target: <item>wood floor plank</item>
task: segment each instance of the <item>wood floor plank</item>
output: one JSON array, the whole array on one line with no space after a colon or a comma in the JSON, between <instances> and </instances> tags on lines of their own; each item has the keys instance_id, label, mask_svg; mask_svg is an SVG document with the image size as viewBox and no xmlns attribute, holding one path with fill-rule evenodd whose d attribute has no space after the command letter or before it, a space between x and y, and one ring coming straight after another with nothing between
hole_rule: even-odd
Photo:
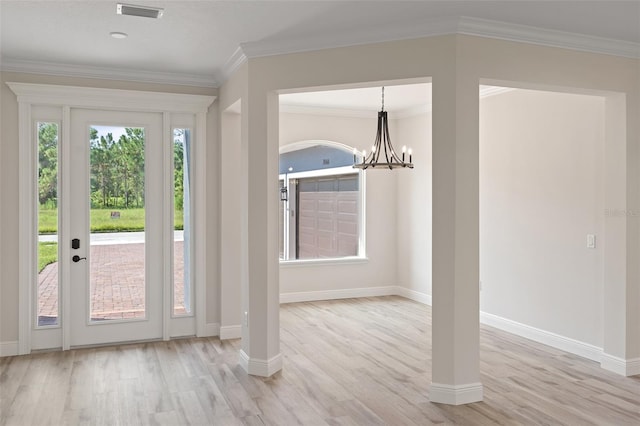
<instances>
[{"instance_id":1,"label":"wood floor plank","mask_svg":"<svg viewBox=\"0 0 640 426\"><path fill-rule=\"evenodd\" d=\"M431 312L429 307L396 296L289 304L281 307L281 346L284 370L270 378L250 377L238 364L241 340L221 341L217 338L185 339L170 341L46 353L0 359L0 425L224 425L462 425L640 425L640 377L622 377L601 369L597 363L485 326L481 326L480 347L481 380L484 386L484 401L463 406L451 406L431 403L428 398L431 373Z\"/></svg>"}]
</instances>

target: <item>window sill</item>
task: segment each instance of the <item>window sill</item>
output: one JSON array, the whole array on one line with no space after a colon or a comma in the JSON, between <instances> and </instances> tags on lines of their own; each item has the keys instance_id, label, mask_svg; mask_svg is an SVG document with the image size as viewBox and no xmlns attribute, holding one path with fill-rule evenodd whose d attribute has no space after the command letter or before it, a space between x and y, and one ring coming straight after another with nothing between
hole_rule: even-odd
<instances>
[{"instance_id":1,"label":"window sill","mask_svg":"<svg viewBox=\"0 0 640 426\"><path fill-rule=\"evenodd\" d=\"M368 257L352 256L354 257L334 258L311 259L293 260L279 260L280 267L288 268L297 267L322 266L348 265L351 264L364 264L369 262Z\"/></svg>"}]
</instances>

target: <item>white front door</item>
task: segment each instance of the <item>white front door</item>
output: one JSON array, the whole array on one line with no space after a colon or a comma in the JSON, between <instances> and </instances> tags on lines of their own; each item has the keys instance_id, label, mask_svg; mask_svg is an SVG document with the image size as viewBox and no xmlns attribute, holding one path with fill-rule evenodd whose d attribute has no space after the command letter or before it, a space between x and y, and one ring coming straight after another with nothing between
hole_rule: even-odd
<instances>
[{"instance_id":1,"label":"white front door","mask_svg":"<svg viewBox=\"0 0 640 426\"><path fill-rule=\"evenodd\" d=\"M163 232L164 192L162 114L148 113L71 109L71 118L69 171L70 191L68 195L69 240L61 243L70 245L70 346L78 346L162 338L163 332L163 300L164 274Z\"/></svg>"}]
</instances>

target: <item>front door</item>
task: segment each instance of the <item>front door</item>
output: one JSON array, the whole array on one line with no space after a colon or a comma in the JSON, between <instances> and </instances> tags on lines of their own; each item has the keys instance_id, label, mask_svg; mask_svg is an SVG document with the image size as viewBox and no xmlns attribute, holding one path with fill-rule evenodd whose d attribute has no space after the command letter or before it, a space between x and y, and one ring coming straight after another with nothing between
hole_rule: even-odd
<instances>
[{"instance_id":1,"label":"front door","mask_svg":"<svg viewBox=\"0 0 640 426\"><path fill-rule=\"evenodd\" d=\"M69 241L63 242L71 246L70 273L70 346L79 346L162 338L163 312L163 192L162 114L148 113L71 109L71 119L69 173L70 180L69 207Z\"/></svg>"}]
</instances>

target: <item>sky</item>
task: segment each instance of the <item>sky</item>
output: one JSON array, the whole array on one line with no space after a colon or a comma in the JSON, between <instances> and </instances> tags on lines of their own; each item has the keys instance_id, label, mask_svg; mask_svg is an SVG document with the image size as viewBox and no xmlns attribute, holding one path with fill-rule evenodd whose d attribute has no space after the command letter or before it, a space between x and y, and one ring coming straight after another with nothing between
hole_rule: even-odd
<instances>
[{"instance_id":1,"label":"sky","mask_svg":"<svg viewBox=\"0 0 640 426\"><path fill-rule=\"evenodd\" d=\"M105 136L109 133L112 133L113 140L118 140L121 135L126 135L125 127L117 126L108 126L94 125L90 126L98 131L98 136Z\"/></svg>"}]
</instances>

